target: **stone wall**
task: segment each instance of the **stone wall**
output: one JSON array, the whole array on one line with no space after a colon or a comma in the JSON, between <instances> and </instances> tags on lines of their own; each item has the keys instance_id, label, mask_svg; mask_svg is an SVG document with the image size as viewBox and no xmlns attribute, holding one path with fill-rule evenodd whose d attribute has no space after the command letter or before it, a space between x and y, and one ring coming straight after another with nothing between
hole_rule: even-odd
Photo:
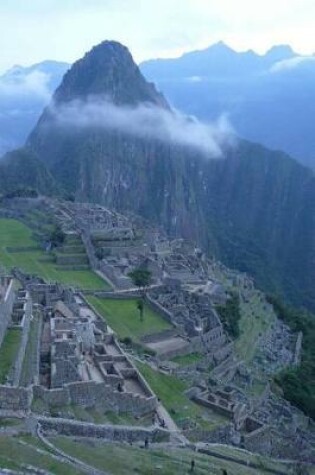
<instances>
[{"instance_id":1,"label":"stone wall","mask_svg":"<svg viewBox=\"0 0 315 475\"><path fill-rule=\"evenodd\" d=\"M143 442L147 439L152 442L169 441L169 432L159 428L152 428L132 427L105 425L99 425L75 421L59 418L54 418L38 417L38 420L44 432L56 433L68 436L96 438L100 438L112 441L123 442Z\"/></svg>"},{"instance_id":2,"label":"stone wall","mask_svg":"<svg viewBox=\"0 0 315 475\"><path fill-rule=\"evenodd\" d=\"M238 443L240 440L240 436L237 437L237 435L235 431L232 423L229 423L224 426L221 426L213 430L195 429L190 429L183 431L183 435L185 435L191 442L197 441L201 441L207 443L230 444L237 441Z\"/></svg>"},{"instance_id":3,"label":"stone wall","mask_svg":"<svg viewBox=\"0 0 315 475\"><path fill-rule=\"evenodd\" d=\"M155 410L157 405L157 401L155 396L145 397L132 393L118 391L106 383L98 383L91 380L86 382L77 382L66 384L63 388L47 389L41 386L34 386L34 397L41 399L44 403L53 408L73 404L85 407L96 407L103 411L112 411L118 413L131 413L136 416L142 416Z\"/></svg>"},{"instance_id":4,"label":"stone wall","mask_svg":"<svg viewBox=\"0 0 315 475\"><path fill-rule=\"evenodd\" d=\"M151 308L171 324L175 327L176 326L173 320L173 316L171 312L170 312L157 302L148 295L146 295L146 301Z\"/></svg>"},{"instance_id":5,"label":"stone wall","mask_svg":"<svg viewBox=\"0 0 315 475\"><path fill-rule=\"evenodd\" d=\"M8 379L10 380L15 387L19 385L22 368L25 355L26 347L28 342L30 325L32 313L32 302L29 293L27 293L24 308L24 316L23 323L24 321L22 332L22 336L20 341L20 345L18 353L12 369L13 370L10 374Z\"/></svg>"},{"instance_id":6,"label":"stone wall","mask_svg":"<svg viewBox=\"0 0 315 475\"><path fill-rule=\"evenodd\" d=\"M142 337L141 340L144 343L150 343L159 342L159 341L174 337L178 335L178 331L177 330L173 328L173 329L166 330L156 333Z\"/></svg>"},{"instance_id":7,"label":"stone wall","mask_svg":"<svg viewBox=\"0 0 315 475\"><path fill-rule=\"evenodd\" d=\"M0 323L0 346L1 346L12 314L13 306L15 298L14 286L13 285L13 279L11 279L8 284L4 298L4 299L0 300L0 316L1 314ZM8 279L7 277L3 277L3 279Z\"/></svg>"},{"instance_id":8,"label":"stone wall","mask_svg":"<svg viewBox=\"0 0 315 475\"><path fill-rule=\"evenodd\" d=\"M0 386L0 409L2 410L25 411L29 410L31 406L33 394L31 388L26 388L7 386Z\"/></svg>"},{"instance_id":9,"label":"stone wall","mask_svg":"<svg viewBox=\"0 0 315 475\"><path fill-rule=\"evenodd\" d=\"M269 426L265 425L254 431L250 433L243 436L243 444L246 449L253 452L257 452L264 455L270 455L271 451L272 443L272 435Z\"/></svg>"},{"instance_id":10,"label":"stone wall","mask_svg":"<svg viewBox=\"0 0 315 475\"><path fill-rule=\"evenodd\" d=\"M82 241L85 247L85 248L88 258L89 263L92 269L96 270L100 268L100 265L98 259L96 258L94 248L92 244L88 233L82 230L81 235Z\"/></svg>"},{"instance_id":11,"label":"stone wall","mask_svg":"<svg viewBox=\"0 0 315 475\"><path fill-rule=\"evenodd\" d=\"M233 419L234 415L233 411L230 409L221 405L216 402L213 402L209 400L202 397L196 396L193 399L195 402L203 406L211 409L215 412L226 417L230 419Z\"/></svg>"}]
</instances>

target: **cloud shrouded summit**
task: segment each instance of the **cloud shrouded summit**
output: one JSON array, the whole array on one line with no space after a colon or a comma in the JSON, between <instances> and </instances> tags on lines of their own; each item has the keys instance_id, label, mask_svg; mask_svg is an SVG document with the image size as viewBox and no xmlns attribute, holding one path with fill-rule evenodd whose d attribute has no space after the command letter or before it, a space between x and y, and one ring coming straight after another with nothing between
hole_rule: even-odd
<instances>
[{"instance_id":1,"label":"cloud shrouded summit","mask_svg":"<svg viewBox=\"0 0 315 475\"><path fill-rule=\"evenodd\" d=\"M166 143L196 148L197 152L205 154L210 158L218 158L222 156L224 145L233 143L233 134L232 129L224 115L212 124L204 124L198 121L193 117L187 117L172 110L162 94L158 92L153 84L146 81L132 57L127 48L119 43L111 41L105 41L94 48L81 59L75 63L65 76L62 83L55 93L51 105L44 112L37 128L31 136L31 143L42 133L46 135L51 130L56 129L64 134L70 134L74 131L99 129L108 130L118 130L130 136L156 139Z\"/></svg>"},{"instance_id":2,"label":"cloud shrouded summit","mask_svg":"<svg viewBox=\"0 0 315 475\"><path fill-rule=\"evenodd\" d=\"M111 101L95 96L86 101L75 100L65 104L51 106L50 111L55 125L64 129L71 128L79 129L98 128L113 130L118 130L132 136L155 139L183 146L192 147L203 153L209 158L220 158L223 153L222 147L234 143L234 135L233 130L226 117L222 116L215 122L211 124L202 123L193 117L188 117L176 112L147 103L130 106L125 105L117 106Z\"/></svg>"}]
</instances>

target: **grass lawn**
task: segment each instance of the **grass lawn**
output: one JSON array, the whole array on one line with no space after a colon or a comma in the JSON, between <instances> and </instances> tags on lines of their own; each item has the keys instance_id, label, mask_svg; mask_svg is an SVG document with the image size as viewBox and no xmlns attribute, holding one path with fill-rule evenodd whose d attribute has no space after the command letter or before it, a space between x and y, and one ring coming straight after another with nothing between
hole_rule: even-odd
<instances>
[{"instance_id":1,"label":"grass lawn","mask_svg":"<svg viewBox=\"0 0 315 475\"><path fill-rule=\"evenodd\" d=\"M25 472L25 464L47 472L59 475L75 475L79 473L83 473L74 468L70 465L66 463L60 462L52 458L48 451L43 454L36 450L37 447L43 448L43 447L36 438L30 437L26 438L28 445L22 444L18 438L1 436L0 439L0 467L19 471L19 473Z\"/></svg>"},{"instance_id":2,"label":"grass lawn","mask_svg":"<svg viewBox=\"0 0 315 475\"><path fill-rule=\"evenodd\" d=\"M181 356L177 356L172 359L172 361L180 365L181 366L185 366L190 365L196 363L202 359L202 355L199 353L193 353L189 354Z\"/></svg>"},{"instance_id":3,"label":"grass lawn","mask_svg":"<svg viewBox=\"0 0 315 475\"><path fill-rule=\"evenodd\" d=\"M219 425L227 423L227 419L214 413L210 410L206 409L190 400L184 393L184 392L188 387L185 382L173 376L162 373L154 370L148 365L137 361L136 364L138 368L156 395L177 423L180 427L184 421L189 419L193 421L201 428L212 430Z\"/></svg>"},{"instance_id":4,"label":"grass lawn","mask_svg":"<svg viewBox=\"0 0 315 475\"><path fill-rule=\"evenodd\" d=\"M167 322L159 315L147 306L145 306L144 313L144 317L143 321L140 321L139 312L136 306L137 299L120 300L112 299L103 299L92 296L88 296L87 299L106 320L110 327L117 333L120 338L131 337L135 341L139 341L144 336L172 328L170 324Z\"/></svg>"},{"instance_id":5,"label":"grass lawn","mask_svg":"<svg viewBox=\"0 0 315 475\"><path fill-rule=\"evenodd\" d=\"M142 475L155 475L159 474L168 475L185 475L191 473L190 468L191 460L195 459L195 467L194 474L199 475L221 475L223 467L229 474L238 475L262 475L266 473L263 468L254 470L237 464L232 462L228 462L195 452L187 448L183 449L171 447L166 449L150 448L146 450L135 446L131 447L126 444L113 444L97 442L93 444L89 441L88 444L83 441L76 440L75 442L69 438L60 436L49 439L56 445L65 452L75 457L79 458L90 465L114 475L128 475L135 473Z\"/></svg>"},{"instance_id":6,"label":"grass lawn","mask_svg":"<svg viewBox=\"0 0 315 475\"><path fill-rule=\"evenodd\" d=\"M56 281L85 289L105 290L110 287L105 281L91 270L81 270L75 271L58 269L53 262L50 261L46 253L38 247L38 250L34 250L27 252L8 252L6 247L23 247L27 246L32 247L36 246L37 242L32 237L32 230L20 222L12 219L0 219L0 264L8 268L8 269L16 266L29 273L38 275L48 281Z\"/></svg>"},{"instance_id":7,"label":"grass lawn","mask_svg":"<svg viewBox=\"0 0 315 475\"><path fill-rule=\"evenodd\" d=\"M15 359L19 347L21 336L21 331L17 329L8 329L5 336L0 349L0 384L5 383L6 377Z\"/></svg>"}]
</instances>

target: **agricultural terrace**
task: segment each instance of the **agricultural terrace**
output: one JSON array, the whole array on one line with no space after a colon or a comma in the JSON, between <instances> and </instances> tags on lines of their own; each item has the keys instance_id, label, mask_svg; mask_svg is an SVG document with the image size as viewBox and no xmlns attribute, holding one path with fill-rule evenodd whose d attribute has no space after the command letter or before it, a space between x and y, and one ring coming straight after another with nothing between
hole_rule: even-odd
<instances>
[{"instance_id":1,"label":"agricultural terrace","mask_svg":"<svg viewBox=\"0 0 315 475\"><path fill-rule=\"evenodd\" d=\"M43 251L39 246L37 241L33 238L31 229L19 221L11 219L0 219L0 265L9 269L13 267L17 267L28 273L40 276L49 282L59 282L68 285L72 285L84 289L100 289L104 290L109 288L105 281L91 270L71 270L59 268L55 263L51 254Z\"/></svg>"}]
</instances>

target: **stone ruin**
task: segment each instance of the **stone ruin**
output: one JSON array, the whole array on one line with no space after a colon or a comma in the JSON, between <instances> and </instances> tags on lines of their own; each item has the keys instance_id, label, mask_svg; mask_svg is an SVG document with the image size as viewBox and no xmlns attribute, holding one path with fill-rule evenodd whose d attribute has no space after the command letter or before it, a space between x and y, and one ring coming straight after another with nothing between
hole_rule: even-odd
<instances>
[{"instance_id":1,"label":"stone ruin","mask_svg":"<svg viewBox=\"0 0 315 475\"><path fill-rule=\"evenodd\" d=\"M3 329L4 336L9 326L21 331L20 345L4 386L0 386L0 410L29 411L32 407L32 401L39 401L48 413L70 405L79 405L86 408L96 408L103 412L129 413L138 417L154 412L157 404L156 398L138 371L119 345L113 333L108 330L106 323L87 303L83 296L59 286L33 282L29 283L31 290L23 289L13 292L13 278L3 278L1 288L2 295L1 322L7 321L7 328ZM38 338L33 342L31 352L25 353L30 335L30 325L33 320L36 330L31 338Z\"/></svg>"},{"instance_id":2,"label":"stone ruin","mask_svg":"<svg viewBox=\"0 0 315 475\"><path fill-rule=\"evenodd\" d=\"M175 287L165 285L156 289L152 288L148 294L149 303L156 305L155 308L162 309L167 312L170 320L175 327L178 334L185 338L187 342L186 346L182 347L182 351L178 351L177 354L185 354L197 351L204 354L211 354L215 357L217 350L223 347L227 341L220 319L209 297L205 294L201 295L186 290L179 285ZM158 351L158 345L156 340L153 346L147 343L149 347ZM165 346L164 339L162 336L159 344ZM174 338L170 342L170 347L174 349ZM170 355L164 354L164 359Z\"/></svg>"},{"instance_id":3,"label":"stone ruin","mask_svg":"<svg viewBox=\"0 0 315 475\"><path fill-rule=\"evenodd\" d=\"M7 329L12 312L15 298L14 285L12 277L4 274L0 275L0 316L1 314L0 323L0 345L1 345Z\"/></svg>"},{"instance_id":4,"label":"stone ruin","mask_svg":"<svg viewBox=\"0 0 315 475\"><path fill-rule=\"evenodd\" d=\"M104 411L109 410L116 412L129 412L138 416L154 411L156 404L156 399L137 370L119 346L113 333L108 331L106 323L87 303L82 295L74 293L72 303L66 304L60 299L45 315L41 340L40 367L40 385L36 389L36 394L43 398L45 402L56 407L62 406L61 402L69 404L79 404L85 407L97 407Z\"/></svg>"},{"instance_id":5,"label":"stone ruin","mask_svg":"<svg viewBox=\"0 0 315 475\"><path fill-rule=\"evenodd\" d=\"M161 366L176 356L197 352L201 357L200 361L189 366L172 370L181 378L191 382L192 387L190 395L195 402L225 418L232 428L229 432L224 430L224 423L218 432L203 434L200 439L234 444L269 455L290 457L290 451L298 460L300 451L304 460L310 460L314 430L310 421L281 398L275 398L267 383L264 391L258 396L251 393L252 386L261 375L265 384L278 370L299 362L303 335L294 335L278 319L269 330L259 337L258 350L250 368L236 357L234 346L225 333L215 306L225 304L229 296L229 289L238 287L243 302L249 301L256 290L252 280L247 276L228 269L221 264L205 257L193 244L180 239L170 240L159 230L149 230L141 223L100 206L47 201L65 231L81 236L92 268L102 273L111 282L117 299L133 286L128 273L141 265L152 271L153 281L147 293L147 303L172 325L172 329L142 338L142 344L155 351L154 364ZM24 289L15 294L9 278L0 282L0 311L4 316L0 323L1 340L10 324L19 327L23 334L21 347L5 386L0 386L0 405L1 409L30 410L33 401L40 401L47 412L70 405L75 405L119 413L128 412L137 416L152 413L157 405L156 398L98 313L88 305L83 296L57 284L46 285L41 279L24 275L16 270L15 274L23 284ZM38 317L38 344L30 359L28 376L23 375L22 367L26 344L32 305ZM102 259L96 258L98 249L102 249Z\"/></svg>"}]
</instances>

